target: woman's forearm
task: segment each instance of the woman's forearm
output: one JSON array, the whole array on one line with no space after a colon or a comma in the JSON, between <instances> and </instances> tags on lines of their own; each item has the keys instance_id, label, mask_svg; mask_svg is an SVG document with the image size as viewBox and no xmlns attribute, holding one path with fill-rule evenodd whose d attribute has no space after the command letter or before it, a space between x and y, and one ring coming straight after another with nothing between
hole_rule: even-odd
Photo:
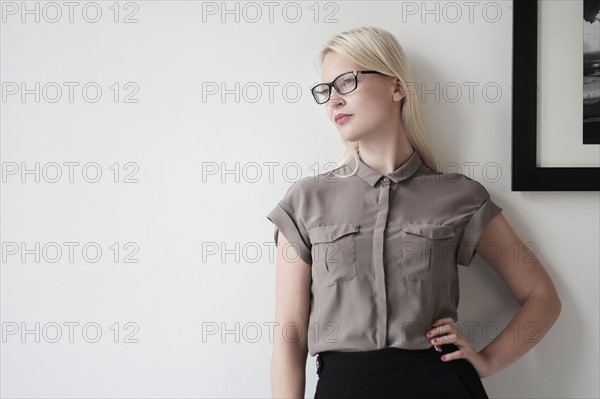
<instances>
[{"instance_id":1,"label":"woman's forearm","mask_svg":"<svg viewBox=\"0 0 600 399\"><path fill-rule=\"evenodd\" d=\"M304 398L305 391L306 367L307 351L304 346L287 342L276 342L273 347L273 351L271 363L271 378L272 398L292 398L297 399Z\"/></svg>"},{"instance_id":2,"label":"woman's forearm","mask_svg":"<svg viewBox=\"0 0 600 399\"><path fill-rule=\"evenodd\" d=\"M561 308L560 300L553 286L542 293L532 293L509 323L495 339L481 350L480 354L489 360L491 367L489 373L485 377L492 375L502 370L520 358L541 340L558 318Z\"/></svg>"}]
</instances>

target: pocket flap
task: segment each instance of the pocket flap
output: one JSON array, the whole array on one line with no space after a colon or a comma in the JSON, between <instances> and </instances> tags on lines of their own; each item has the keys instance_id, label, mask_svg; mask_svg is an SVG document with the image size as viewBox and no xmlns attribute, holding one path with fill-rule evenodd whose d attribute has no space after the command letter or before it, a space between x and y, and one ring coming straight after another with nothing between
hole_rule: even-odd
<instances>
[{"instance_id":1,"label":"pocket flap","mask_svg":"<svg viewBox=\"0 0 600 399\"><path fill-rule=\"evenodd\" d=\"M408 224L403 229L404 232L425 237L432 239L443 239L452 237L455 235L454 228L448 225L430 224Z\"/></svg>"},{"instance_id":2,"label":"pocket flap","mask_svg":"<svg viewBox=\"0 0 600 399\"><path fill-rule=\"evenodd\" d=\"M310 241L312 244L335 241L337 239L348 234L355 233L359 231L359 225L351 223L345 223L343 224L332 225L322 226L317 226L312 228L307 231Z\"/></svg>"}]
</instances>

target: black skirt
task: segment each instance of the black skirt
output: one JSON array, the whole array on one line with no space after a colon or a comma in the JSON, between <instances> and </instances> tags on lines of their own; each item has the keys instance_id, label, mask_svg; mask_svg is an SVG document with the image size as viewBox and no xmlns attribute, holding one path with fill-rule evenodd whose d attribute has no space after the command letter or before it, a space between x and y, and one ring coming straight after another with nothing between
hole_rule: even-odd
<instances>
[{"instance_id":1,"label":"black skirt","mask_svg":"<svg viewBox=\"0 0 600 399\"><path fill-rule=\"evenodd\" d=\"M471 363L465 359L442 361L441 355L459 350L454 344L441 345L442 353L433 348L422 350L409 350L390 347L378 350L354 352L327 351L317 354L317 372L319 376L314 399L347 398L438 398L489 399L477 372Z\"/></svg>"}]
</instances>

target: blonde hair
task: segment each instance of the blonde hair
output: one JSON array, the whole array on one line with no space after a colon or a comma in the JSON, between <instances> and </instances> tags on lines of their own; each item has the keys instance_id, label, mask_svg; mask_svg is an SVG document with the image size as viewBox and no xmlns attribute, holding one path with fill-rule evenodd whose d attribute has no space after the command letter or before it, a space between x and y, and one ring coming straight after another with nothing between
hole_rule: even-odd
<instances>
[{"instance_id":1,"label":"blonde hair","mask_svg":"<svg viewBox=\"0 0 600 399\"><path fill-rule=\"evenodd\" d=\"M318 68L322 65L326 54L332 51L367 69L377 71L389 76L393 76L399 79L406 95L402 102L401 116L409 142L421 157L424 164L432 170L437 171L435 160L426 137L418 94L411 88L407 88L407 82L414 83L412 72L407 58L401 46L395 37L387 31L377 27L365 26L341 33L329 40L325 46L318 55ZM359 149L358 142L350 142L341 137L343 143L347 149L342 159L338 164L336 170L347 164L353 156L356 160L356 164L358 168L358 155ZM356 169L349 175L338 177L346 177L355 175Z\"/></svg>"}]
</instances>

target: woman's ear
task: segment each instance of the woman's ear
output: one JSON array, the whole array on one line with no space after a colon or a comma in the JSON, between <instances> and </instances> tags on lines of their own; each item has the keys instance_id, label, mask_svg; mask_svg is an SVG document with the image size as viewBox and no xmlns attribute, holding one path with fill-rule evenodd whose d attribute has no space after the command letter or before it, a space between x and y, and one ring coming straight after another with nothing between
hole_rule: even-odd
<instances>
[{"instance_id":1,"label":"woman's ear","mask_svg":"<svg viewBox=\"0 0 600 399\"><path fill-rule=\"evenodd\" d=\"M403 101L404 103L405 97L405 92L404 88L400 79L396 78L395 85L395 87L393 95L393 100L396 101Z\"/></svg>"}]
</instances>

